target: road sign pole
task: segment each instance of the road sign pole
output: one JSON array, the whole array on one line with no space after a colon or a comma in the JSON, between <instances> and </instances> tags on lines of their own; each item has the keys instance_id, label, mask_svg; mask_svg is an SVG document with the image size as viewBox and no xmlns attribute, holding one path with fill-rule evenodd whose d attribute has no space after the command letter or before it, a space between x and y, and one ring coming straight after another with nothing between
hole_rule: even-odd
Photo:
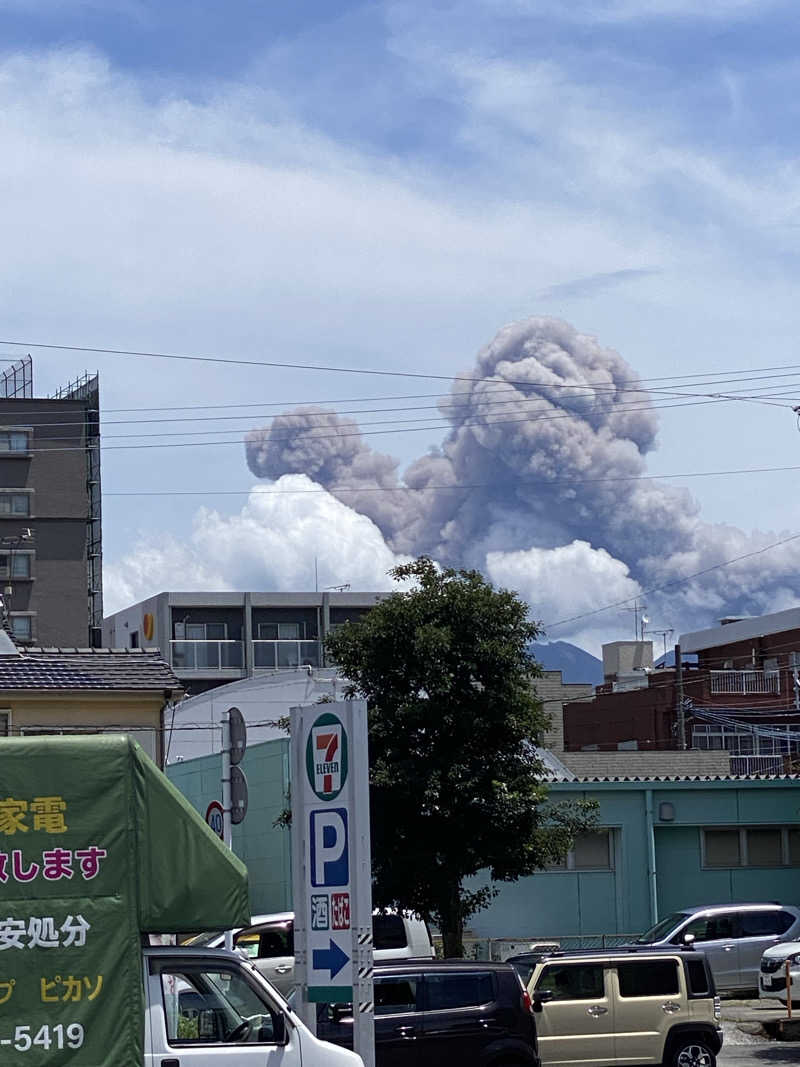
<instances>
[{"instance_id":1,"label":"road sign pole","mask_svg":"<svg viewBox=\"0 0 800 1067\"><path fill-rule=\"evenodd\" d=\"M229 848L233 848L234 835L230 822L230 712L222 712L222 839ZM232 930L225 930L225 949L234 949L234 936Z\"/></svg>"},{"instance_id":2,"label":"road sign pole","mask_svg":"<svg viewBox=\"0 0 800 1067\"><path fill-rule=\"evenodd\" d=\"M374 1067L371 875L366 704L347 701L291 709L292 787L292 855L296 977L299 984L299 1005L303 1019L314 1028L317 1004L352 1004L354 1016L354 1045L368 1067Z\"/></svg>"},{"instance_id":3,"label":"road sign pole","mask_svg":"<svg viewBox=\"0 0 800 1067\"><path fill-rule=\"evenodd\" d=\"M304 895L308 877L307 870L304 825L306 816L304 799L305 753L304 739L308 729L307 715L313 713L313 709L293 708L291 712L291 745L292 749L291 772L291 847L294 925L295 980L297 984L297 1013L313 1033L317 1032L316 1004L310 1003L307 998L307 957L308 947L306 913Z\"/></svg>"},{"instance_id":4,"label":"road sign pole","mask_svg":"<svg viewBox=\"0 0 800 1067\"><path fill-rule=\"evenodd\" d=\"M352 833L351 852L353 859L352 881L355 919L352 930L353 960L353 989L354 1049L361 1057L366 1067L375 1067L372 898L371 885L371 858L367 706L365 701L348 701L352 759L350 780Z\"/></svg>"}]
</instances>

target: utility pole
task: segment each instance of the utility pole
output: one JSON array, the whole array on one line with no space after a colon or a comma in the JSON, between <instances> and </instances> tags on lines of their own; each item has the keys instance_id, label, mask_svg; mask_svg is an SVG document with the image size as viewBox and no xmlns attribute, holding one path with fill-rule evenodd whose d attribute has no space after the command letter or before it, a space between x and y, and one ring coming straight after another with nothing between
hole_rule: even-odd
<instances>
[{"instance_id":1,"label":"utility pole","mask_svg":"<svg viewBox=\"0 0 800 1067\"><path fill-rule=\"evenodd\" d=\"M676 712L678 731L678 746L680 750L686 750L686 736L685 717L682 662L680 645L676 643L675 649L676 687Z\"/></svg>"},{"instance_id":2,"label":"utility pole","mask_svg":"<svg viewBox=\"0 0 800 1067\"><path fill-rule=\"evenodd\" d=\"M222 782L223 832L223 841L228 848L232 849L231 787L231 733L230 710L225 710L222 715ZM225 948L229 950L233 949L233 934L232 930L225 930Z\"/></svg>"}]
</instances>

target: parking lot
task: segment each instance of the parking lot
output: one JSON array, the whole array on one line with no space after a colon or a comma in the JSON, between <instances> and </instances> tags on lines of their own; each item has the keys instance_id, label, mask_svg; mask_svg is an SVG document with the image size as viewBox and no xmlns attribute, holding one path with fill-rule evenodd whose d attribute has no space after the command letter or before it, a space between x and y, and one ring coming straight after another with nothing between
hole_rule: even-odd
<instances>
[{"instance_id":1,"label":"parking lot","mask_svg":"<svg viewBox=\"0 0 800 1067\"><path fill-rule=\"evenodd\" d=\"M743 1043L726 1042L718 1058L718 1067L766 1067L771 1064L795 1064L800 1062L800 1044L751 1039L753 1040Z\"/></svg>"}]
</instances>

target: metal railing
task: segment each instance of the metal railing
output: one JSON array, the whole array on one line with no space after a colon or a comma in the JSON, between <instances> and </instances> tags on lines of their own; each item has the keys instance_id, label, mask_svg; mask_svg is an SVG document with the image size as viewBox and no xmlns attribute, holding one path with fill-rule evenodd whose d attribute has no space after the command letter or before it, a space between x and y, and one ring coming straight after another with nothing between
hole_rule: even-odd
<instances>
[{"instance_id":1,"label":"metal railing","mask_svg":"<svg viewBox=\"0 0 800 1067\"><path fill-rule=\"evenodd\" d=\"M731 755L730 759L731 769L731 774L738 775L771 774L783 774L785 757L781 755Z\"/></svg>"},{"instance_id":2,"label":"metal railing","mask_svg":"<svg viewBox=\"0 0 800 1067\"><path fill-rule=\"evenodd\" d=\"M743 671L731 670L715 671L711 670L711 693L745 694L764 693L780 693L780 677L777 671L768 672L753 670Z\"/></svg>"},{"instance_id":3,"label":"metal railing","mask_svg":"<svg viewBox=\"0 0 800 1067\"><path fill-rule=\"evenodd\" d=\"M305 666L320 667L322 662L321 642L313 640L258 640L253 640L253 666L256 670L265 669L290 669Z\"/></svg>"},{"instance_id":4,"label":"metal railing","mask_svg":"<svg viewBox=\"0 0 800 1067\"><path fill-rule=\"evenodd\" d=\"M238 669L243 668L243 645L242 641L224 640L209 641L191 640L170 640L170 663L177 670L188 671Z\"/></svg>"}]
</instances>

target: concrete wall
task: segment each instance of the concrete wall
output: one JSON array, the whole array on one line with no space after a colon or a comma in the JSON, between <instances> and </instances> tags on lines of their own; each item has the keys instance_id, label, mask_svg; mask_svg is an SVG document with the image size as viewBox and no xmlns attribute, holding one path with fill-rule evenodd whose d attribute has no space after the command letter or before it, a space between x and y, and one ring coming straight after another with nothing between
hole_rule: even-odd
<instances>
[{"instance_id":1,"label":"concrete wall","mask_svg":"<svg viewBox=\"0 0 800 1067\"><path fill-rule=\"evenodd\" d=\"M76 693L45 692L41 691L0 692L0 715L8 718L11 735L40 730L51 732L74 732L82 729L128 733L137 740L152 759L160 764L162 759L161 742L161 717L164 701L163 694L111 692L99 694L90 692Z\"/></svg>"},{"instance_id":2,"label":"concrete wall","mask_svg":"<svg viewBox=\"0 0 800 1067\"><path fill-rule=\"evenodd\" d=\"M615 845L614 871L582 872L546 871L501 887L490 907L469 920L470 931L480 938L512 937L521 939L613 933L636 934L648 928L658 918L687 905L771 899L800 904L800 867L707 869L701 867L700 830L708 826L800 825L799 782L791 779L738 782L597 783L578 789L568 783L551 786L553 800L594 799L599 801L598 825L614 829ZM651 790L656 854L658 912L652 912L648 874L648 827L646 813L647 790ZM668 823L657 820L661 802L668 801L674 809L674 819ZM488 884L483 876L475 884Z\"/></svg>"},{"instance_id":3,"label":"concrete wall","mask_svg":"<svg viewBox=\"0 0 800 1067\"><path fill-rule=\"evenodd\" d=\"M273 824L288 803L289 773L289 741L281 738L248 747L241 765L248 782L249 803L247 815L243 823L233 828L233 850L248 867L251 910L252 915L291 909L291 859L289 830L275 828ZM221 755L216 754L172 765L167 768L168 776L204 818L210 801L221 800Z\"/></svg>"},{"instance_id":4,"label":"concrete wall","mask_svg":"<svg viewBox=\"0 0 800 1067\"><path fill-rule=\"evenodd\" d=\"M610 934L639 934L668 912L693 904L770 899L800 904L800 868L749 868L706 870L701 866L700 833L704 826L800 826L799 780L787 779L736 781L731 779L712 782L642 782L558 783L550 787L553 802L582 799L599 801L598 825L612 831L614 859L612 870L543 871L514 883L500 884L491 906L468 921L471 934L481 938L539 939ZM275 911L291 907L291 875L289 831L274 829L273 822L285 805L289 774L289 741L281 739L250 747L242 764L249 781L250 809L244 823L234 830L234 848L249 866L253 913ZM214 755L169 766L168 775L204 816L209 802L220 797L221 759ZM656 862L658 910L653 911L648 870L648 792L652 803ZM672 819L660 819L663 801L670 803ZM489 884L485 873L469 881L472 887Z\"/></svg>"},{"instance_id":5,"label":"concrete wall","mask_svg":"<svg viewBox=\"0 0 800 1067\"><path fill-rule=\"evenodd\" d=\"M535 690L538 697L542 701L545 713L550 717L551 723L543 738L543 746L560 755L564 749L563 702L592 698L594 694L594 686L588 683L563 683L562 670L543 671L543 676L535 681Z\"/></svg>"}]
</instances>

